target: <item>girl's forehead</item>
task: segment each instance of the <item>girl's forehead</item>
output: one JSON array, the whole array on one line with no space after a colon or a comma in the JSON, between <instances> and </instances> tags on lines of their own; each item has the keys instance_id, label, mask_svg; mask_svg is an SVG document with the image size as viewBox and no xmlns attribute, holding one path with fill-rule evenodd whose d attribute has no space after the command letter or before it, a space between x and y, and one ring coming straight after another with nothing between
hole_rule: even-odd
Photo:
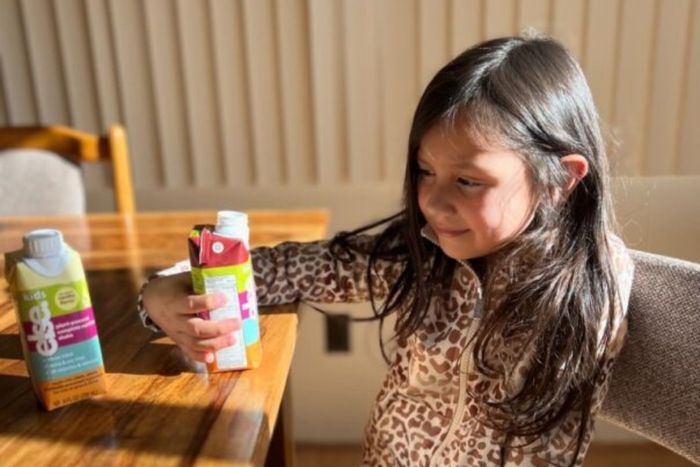
<instances>
[{"instance_id":1,"label":"girl's forehead","mask_svg":"<svg viewBox=\"0 0 700 467\"><path fill-rule=\"evenodd\" d=\"M490 154L513 153L504 144L500 143L497 135L476 129L473 125L456 123L451 125L444 123L433 126L421 139L418 155L419 159L433 160L438 159L442 162L458 163L463 162L468 163L470 159L481 158Z\"/></svg>"}]
</instances>

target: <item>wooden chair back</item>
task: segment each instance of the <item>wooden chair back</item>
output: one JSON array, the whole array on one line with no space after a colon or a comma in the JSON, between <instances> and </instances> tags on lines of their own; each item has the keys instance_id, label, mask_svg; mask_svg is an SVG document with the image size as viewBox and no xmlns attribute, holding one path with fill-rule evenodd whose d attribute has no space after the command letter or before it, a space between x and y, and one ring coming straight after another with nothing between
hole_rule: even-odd
<instances>
[{"instance_id":1,"label":"wooden chair back","mask_svg":"<svg viewBox=\"0 0 700 467\"><path fill-rule=\"evenodd\" d=\"M134 213L135 205L126 134L124 128L119 125L113 125L105 135L98 135L63 126L31 127L0 127L0 149L40 149L53 152L77 164L84 162L107 162L111 164L115 205L116 211L122 213Z\"/></svg>"}]
</instances>

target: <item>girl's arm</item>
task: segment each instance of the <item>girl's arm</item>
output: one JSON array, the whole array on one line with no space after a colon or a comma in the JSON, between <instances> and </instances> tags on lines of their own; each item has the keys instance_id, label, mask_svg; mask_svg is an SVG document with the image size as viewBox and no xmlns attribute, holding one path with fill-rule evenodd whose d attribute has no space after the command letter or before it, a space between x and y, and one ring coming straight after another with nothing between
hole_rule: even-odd
<instances>
[{"instance_id":1,"label":"girl's arm","mask_svg":"<svg viewBox=\"0 0 700 467\"><path fill-rule=\"evenodd\" d=\"M369 296L367 277L368 255L356 254L352 261L345 261L334 258L329 249L329 240L308 243L288 242L272 247L256 248L251 251L258 304L264 306L302 301L317 302L359 302L368 300ZM214 295L193 295L189 262L183 261L168 269L157 273L144 284L138 298L138 311L144 325L154 331L163 331L169 336L194 360L203 361L213 357L211 353L221 348L231 345L231 332L241 326L238 320L215 322L198 318L197 313L222 306L224 298ZM380 300L387 295L389 285L398 275L398 263L381 261L372 272L373 293L376 299ZM358 246L369 246L373 240L373 236L356 236L353 241Z\"/></svg>"},{"instance_id":2,"label":"girl's arm","mask_svg":"<svg viewBox=\"0 0 700 467\"><path fill-rule=\"evenodd\" d=\"M323 240L309 243L286 242L271 248L266 247L254 249L252 255L258 301L260 305L272 305L302 301L322 303L339 302L364 302L369 300L369 285L367 275L369 264L367 255L356 253L352 259L337 259L329 250L330 240ZM371 272L372 290L375 299L381 301L387 296L389 289L400 273L401 263L383 260L377 262ZM374 237L367 235L352 238L353 244L359 247L369 247Z\"/></svg>"}]
</instances>

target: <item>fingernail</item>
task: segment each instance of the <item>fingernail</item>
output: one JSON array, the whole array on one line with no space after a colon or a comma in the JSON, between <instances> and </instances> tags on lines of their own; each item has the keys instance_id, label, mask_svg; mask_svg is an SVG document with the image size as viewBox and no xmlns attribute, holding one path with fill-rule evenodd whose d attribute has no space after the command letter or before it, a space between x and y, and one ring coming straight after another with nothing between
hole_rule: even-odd
<instances>
[{"instance_id":1,"label":"fingernail","mask_svg":"<svg viewBox=\"0 0 700 467\"><path fill-rule=\"evenodd\" d=\"M205 357L206 362L208 363L212 363L214 360L214 355L211 353L207 353Z\"/></svg>"}]
</instances>

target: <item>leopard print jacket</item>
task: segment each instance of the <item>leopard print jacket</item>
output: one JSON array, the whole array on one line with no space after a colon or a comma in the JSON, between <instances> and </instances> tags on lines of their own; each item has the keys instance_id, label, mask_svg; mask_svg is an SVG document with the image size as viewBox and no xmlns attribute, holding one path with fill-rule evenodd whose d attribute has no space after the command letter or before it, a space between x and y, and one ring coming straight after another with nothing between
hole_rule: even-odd
<instances>
[{"instance_id":1,"label":"leopard print jacket","mask_svg":"<svg viewBox=\"0 0 700 467\"><path fill-rule=\"evenodd\" d=\"M511 466L571 465L574 455L580 416L572 413L557 428L533 441L516 438L505 451L500 450L504 436L490 427L483 407L485 402L502 400L518 388L518 376L524 369L517 356L523 351L517 340L498 341L498 350L490 355L489 363L497 368L510 368L508 379L489 377L473 370L470 343L482 316L481 285L478 277L465 261L455 271L449 296L434 301L421 327L407 339L399 340L394 357L374 404L366 430L363 465L374 466L488 466L505 464ZM287 242L273 247L256 248L252 252L258 301L263 306L302 301L316 303L368 301L367 258L358 257L352 262L339 261L331 255L328 240L306 243ZM605 369L596 384L592 416L598 411L606 391L612 364L624 335L626 310L615 309L614 344L601 351ZM622 300L626 307L632 282L633 266L624 244L615 237L612 247ZM378 263L371 276L374 298L381 302L400 273L400 264L385 261ZM590 441L592 427L591 423L575 463L580 466ZM495 291L502 287L509 275L503 274L492 282ZM371 245L373 236L361 235L354 241ZM424 238L436 244L434 233L427 228L423 232ZM146 325L150 324L144 309L140 311Z\"/></svg>"}]
</instances>

